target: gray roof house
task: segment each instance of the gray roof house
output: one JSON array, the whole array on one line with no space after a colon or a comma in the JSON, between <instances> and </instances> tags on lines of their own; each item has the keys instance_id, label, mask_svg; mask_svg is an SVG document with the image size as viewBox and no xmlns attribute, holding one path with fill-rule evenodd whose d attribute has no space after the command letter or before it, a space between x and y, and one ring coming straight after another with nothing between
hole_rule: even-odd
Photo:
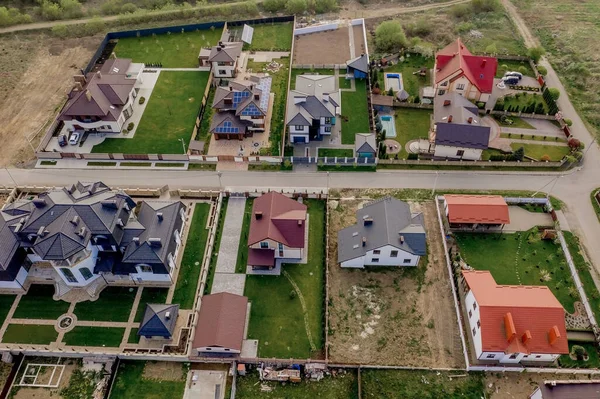
<instances>
[{"instance_id":1,"label":"gray roof house","mask_svg":"<svg viewBox=\"0 0 600 399\"><path fill-rule=\"evenodd\" d=\"M295 89L290 91L287 98L287 114L286 125L289 129L291 143L302 142L307 143L311 139L320 139L324 135L330 135L332 127L336 123L335 119L341 112L341 95L339 89L336 90L336 78L332 75L297 75ZM304 139L301 141L295 141L296 137Z\"/></svg>"},{"instance_id":2,"label":"gray roof house","mask_svg":"<svg viewBox=\"0 0 600 399\"><path fill-rule=\"evenodd\" d=\"M144 315L137 333L138 336L143 336L147 338L154 338L171 339L172 336L175 329L179 309L179 305L175 304L147 304Z\"/></svg>"},{"instance_id":3,"label":"gray roof house","mask_svg":"<svg viewBox=\"0 0 600 399\"><path fill-rule=\"evenodd\" d=\"M355 155L358 157L375 157L377 153L377 149L376 136L374 133L357 133L355 136Z\"/></svg>"},{"instance_id":4,"label":"gray roof house","mask_svg":"<svg viewBox=\"0 0 600 399\"><path fill-rule=\"evenodd\" d=\"M201 49L198 56L199 66L202 67L209 67L212 69L214 78L231 78L236 76L238 61L243 49L243 42L229 42L219 41L218 45L211 47L210 49L206 48Z\"/></svg>"},{"instance_id":5,"label":"gray roof house","mask_svg":"<svg viewBox=\"0 0 600 399\"><path fill-rule=\"evenodd\" d=\"M484 126L480 120L477 107L471 102L459 94L452 92L434 98L434 109L433 128L429 139L435 146L435 157L471 159L480 159L481 151L488 148L490 133L490 127Z\"/></svg>"},{"instance_id":6,"label":"gray roof house","mask_svg":"<svg viewBox=\"0 0 600 399\"><path fill-rule=\"evenodd\" d=\"M338 262L342 267L355 268L362 268L370 266L417 266L420 258L426 254L426 236L423 217L421 213L412 213L409 204L391 197L387 197L367 204L356 212L357 223L338 232Z\"/></svg>"},{"instance_id":7,"label":"gray roof house","mask_svg":"<svg viewBox=\"0 0 600 399\"><path fill-rule=\"evenodd\" d=\"M185 221L185 206L180 202L143 202L139 205L137 217L133 211L137 205L125 192L112 190L102 182L84 183L79 182L73 186L42 193L30 200L19 200L4 207L0 213L0 280L0 288L22 288L29 269L25 263L48 262L56 271L57 278L70 286L86 286L103 274L123 275L145 273L137 277L140 282L160 274L163 282L174 266L174 259L180 244L180 235Z\"/></svg>"},{"instance_id":8,"label":"gray roof house","mask_svg":"<svg viewBox=\"0 0 600 399\"><path fill-rule=\"evenodd\" d=\"M346 62L348 73L350 75L354 78L366 78L369 68L369 62L367 54L361 54L360 56L350 60Z\"/></svg>"}]
</instances>

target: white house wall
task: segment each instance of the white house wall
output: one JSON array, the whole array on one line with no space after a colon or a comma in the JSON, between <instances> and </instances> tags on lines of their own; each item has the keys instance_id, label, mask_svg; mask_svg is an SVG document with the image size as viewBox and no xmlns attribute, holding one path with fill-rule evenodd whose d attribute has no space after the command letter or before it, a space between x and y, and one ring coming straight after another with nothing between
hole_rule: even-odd
<instances>
[{"instance_id":1,"label":"white house wall","mask_svg":"<svg viewBox=\"0 0 600 399\"><path fill-rule=\"evenodd\" d=\"M200 347L196 349L199 353L200 356L202 353L206 354L210 353L231 354L238 354L241 352L240 351L229 348L217 347Z\"/></svg>"},{"instance_id":2,"label":"white house wall","mask_svg":"<svg viewBox=\"0 0 600 399\"><path fill-rule=\"evenodd\" d=\"M10 281L0 281L0 289L10 289L23 290L23 286L28 275L28 272L22 267L20 267L19 271L16 276L14 280Z\"/></svg>"},{"instance_id":3,"label":"white house wall","mask_svg":"<svg viewBox=\"0 0 600 399\"><path fill-rule=\"evenodd\" d=\"M131 279L141 283L146 282L172 282L171 275L167 273L163 274L147 273L130 273Z\"/></svg>"},{"instance_id":4,"label":"white house wall","mask_svg":"<svg viewBox=\"0 0 600 399\"><path fill-rule=\"evenodd\" d=\"M341 262L341 267L356 268L362 268L368 266L396 266L400 267L411 266L417 266L420 258L420 256L409 253L390 245L386 245L366 252L364 256L353 259L347 261ZM397 257L391 257L391 251L398 251ZM381 252L378 254L374 254L375 249ZM379 259L379 262L373 262L373 259ZM404 260L410 260L406 264Z\"/></svg>"},{"instance_id":5,"label":"white house wall","mask_svg":"<svg viewBox=\"0 0 600 399\"><path fill-rule=\"evenodd\" d=\"M485 360L485 357L482 358L482 346L481 331L477 324L480 319L479 305L477 303L472 291L469 291L465 298L465 306L467 314L469 325L469 329L468 333L474 345L476 358L481 360ZM477 334L473 335L473 330L474 328ZM474 304L476 304L476 308L474 310ZM471 316L469 316L469 312L471 312ZM490 360L496 360L494 359L487 359Z\"/></svg>"},{"instance_id":6,"label":"white house wall","mask_svg":"<svg viewBox=\"0 0 600 399\"><path fill-rule=\"evenodd\" d=\"M235 73L234 74L237 62L232 65L218 65L218 62L212 62L212 68L214 77L234 77Z\"/></svg>"},{"instance_id":7,"label":"white house wall","mask_svg":"<svg viewBox=\"0 0 600 399\"><path fill-rule=\"evenodd\" d=\"M479 160L481 157L482 149L474 149L470 148L440 145L439 144L435 146L435 151L434 156L437 157L461 159L470 160ZM457 151L461 150L465 151L464 152L463 156L457 156Z\"/></svg>"},{"instance_id":8,"label":"white house wall","mask_svg":"<svg viewBox=\"0 0 600 399\"><path fill-rule=\"evenodd\" d=\"M290 134L297 134L308 135L309 131L309 130L308 126L298 126L298 129L296 125L290 125L289 128Z\"/></svg>"}]
</instances>

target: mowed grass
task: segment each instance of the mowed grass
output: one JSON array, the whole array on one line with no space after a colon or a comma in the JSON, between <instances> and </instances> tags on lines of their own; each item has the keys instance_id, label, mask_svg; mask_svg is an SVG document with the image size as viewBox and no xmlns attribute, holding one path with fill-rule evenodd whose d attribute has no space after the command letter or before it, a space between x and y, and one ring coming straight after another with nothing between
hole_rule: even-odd
<instances>
[{"instance_id":1,"label":"mowed grass","mask_svg":"<svg viewBox=\"0 0 600 399\"><path fill-rule=\"evenodd\" d=\"M281 276L262 276L248 275L246 279L245 294L252 303L248 338L259 340L258 356L262 357L295 358L306 358L320 355L312 351L305 326L302 306L298 296L292 298L290 293L295 289L283 272ZM317 353L323 349L324 255L324 229L325 203L317 200L306 200L309 216L308 264L283 264L282 269L297 285L305 301L307 312L308 327Z\"/></svg>"},{"instance_id":2,"label":"mowed grass","mask_svg":"<svg viewBox=\"0 0 600 399\"><path fill-rule=\"evenodd\" d=\"M138 307L136 311L136 315L134 317L134 322L140 322L143 318L147 303L148 304L164 304L166 301L168 293L168 288L150 287L144 287L142 293Z\"/></svg>"},{"instance_id":3,"label":"mowed grass","mask_svg":"<svg viewBox=\"0 0 600 399\"><path fill-rule=\"evenodd\" d=\"M100 293L100 297L95 301L88 301L80 302L76 304L74 312L78 320L93 321L103 321L126 322L128 320L137 290L129 287L107 287Z\"/></svg>"},{"instance_id":4,"label":"mowed grass","mask_svg":"<svg viewBox=\"0 0 600 399\"><path fill-rule=\"evenodd\" d=\"M54 289L54 285L32 285L29 289L26 295L22 297L12 318L39 319L56 319L61 315L67 312L69 307L69 303L62 301L57 301L53 300Z\"/></svg>"},{"instance_id":5,"label":"mowed grass","mask_svg":"<svg viewBox=\"0 0 600 399\"><path fill-rule=\"evenodd\" d=\"M318 382L314 381L302 381L301 383L287 384L284 385L278 382L274 382L266 381L260 384L258 374L254 372L246 376L237 379L236 388L236 398L241 399L311 399L316 398L339 399L354 399L358 398L358 383L356 374L354 370L347 370L346 374L339 374L334 377L329 376ZM260 389L264 385L268 386L273 390L266 392Z\"/></svg>"},{"instance_id":6,"label":"mowed grass","mask_svg":"<svg viewBox=\"0 0 600 399\"><path fill-rule=\"evenodd\" d=\"M251 45L245 44L244 47L244 51L290 51L293 38L293 26L292 22L285 22L283 23L274 23L251 25L254 29L252 41ZM242 26L231 29L239 29L241 33Z\"/></svg>"},{"instance_id":7,"label":"mowed grass","mask_svg":"<svg viewBox=\"0 0 600 399\"><path fill-rule=\"evenodd\" d=\"M118 347L121 342L126 328L104 327L95 327L79 326L65 334L63 341L66 345L77 346L87 346L100 347L104 346L109 347Z\"/></svg>"},{"instance_id":8,"label":"mowed grass","mask_svg":"<svg viewBox=\"0 0 600 399\"><path fill-rule=\"evenodd\" d=\"M356 91L352 92L346 91L342 92L342 115L337 119L341 120L342 138L342 144L355 144L355 133L366 133L370 132L369 115L369 111L367 101L367 93L365 80L356 79L355 82Z\"/></svg>"},{"instance_id":9,"label":"mowed grass","mask_svg":"<svg viewBox=\"0 0 600 399\"><path fill-rule=\"evenodd\" d=\"M15 295L0 295L0 322L3 322L8 314L12 305L13 305L14 301L16 297Z\"/></svg>"},{"instance_id":10,"label":"mowed grass","mask_svg":"<svg viewBox=\"0 0 600 399\"><path fill-rule=\"evenodd\" d=\"M513 285L543 285L549 287L568 313L574 312L574 302L579 300L579 296L574 286L567 263L561 248L551 240L541 240L536 227L528 231L511 234L489 234L455 233L461 256L466 263L478 270L489 270L498 284Z\"/></svg>"},{"instance_id":11,"label":"mowed grass","mask_svg":"<svg viewBox=\"0 0 600 399\"><path fill-rule=\"evenodd\" d=\"M401 150L397 156L401 159L406 158L408 155L405 148L406 143L412 140L423 138L427 138L429 133L431 112L430 110L408 109L400 108L395 111L395 126L397 135L395 140L400 144Z\"/></svg>"},{"instance_id":12,"label":"mowed grass","mask_svg":"<svg viewBox=\"0 0 600 399\"><path fill-rule=\"evenodd\" d=\"M5 343L34 344L49 344L57 340L58 334L53 325L30 325L10 324L2 337L2 342Z\"/></svg>"},{"instance_id":13,"label":"mowed grass","mask_svg":"<svg viewBox=\"0 0 600 399\"><path fill-rule=\"evenodd\" d=\"M185 377L183 367L181 363L182 369L181 378L177 381L161 380L144 378L143 374L145 362L135 361L122 361L117 372L115 381L110 395L110 399L165 399L169 398L178 399L183 397L185 386Z\"/></svg>"},{"instance_id":14,"label":"mowed grass","mask_svg":"<svg viewBox=\"0 0 600 399\"><path fill-rule=\"evenodd\" d=\"M352 157L354 156L354 152L353 150L348 148L344 149L334 148L319 148L318 151L318 156L321 157Z\"/></svg>"},{"instance_id":15,"label":"mowed grass","mask_svg":"<svg viewBox=\"0 0 600 399\"><path fill-rule=\"evenodd\" d=\"M600 368L600 357L598 352L598 348L592 343L588 342L568 341L570 354L572 351L572 346L577 345L582 346L588 354L588 360L581 360L573 359L568 355L561 355L558 360L559 364L562 368Z\"/></svg>"},{"instance_id":16,"label":"mowed grass","mask_svg":"<svg viewBox=\"0 0 600 399\"><path fill-rule=\"evenodd\" d=\"M525 76L529 76L535 78L535 74L528 61L523 61L502 59L498 59L498 66L495 77L499 78L503 77L506 72L521 72Z\"/></svg>"},{"instance_id":17,"label":"mowed grass","mask_svg":"<svg viewBox=\"0 0 600 399\"><path fill-rule=\"evenodd\" d=\"M194 129L194 125L208 79L210 73L198 71L162 71L151 95L138 127L133 138L107 138L101 143L93 147L92 152L97 153L152 154L183 154L182 144L178 139L183 139L187 147Z\"/></svg>"},{"instance_id":18,"label":"mowed grass","mask_svg":"<svg viewBox=\"0 0 600 399\"><path fill-rule=\"evenodd\" d=\"M198 67L198 55L201 48L213 46L217 44L221 36L223 28L214 28L216 29L199 30L181 33L176 33L119 39L114 51L118 58L128 58L138 63L162 63L162 67L167 68L191 68Z\"/></svg>"},{"instance_id":19,"label":"mowed grass","mask_svg":"<svg viewBox=\"0 0 600 399\"><path fill-rule=\"evenodd\" d=\"M206 227L211 205L208 203L197 203L195 207L194 212L189 231L176 285L172 301L173 304L179 304L181 309L192 309L194 302L200 273L207 242L209 231Z\"/></svg>"},{"instance_id":20,"label":"mowed grass","mask_svg":"<svg viewBox=\"0 0 600 399\"><path fill-rule=\"evenodd\" d=\"M242 228L240 233L240 237L238 249L238 253L236 263L236 273L245 273L248 262L248 238L250 225L252 217L253 198L247 198L246 200L243 219L242 224Z\"/></svg>"},{"instance_id":21,"label":"mowed grass","mask_svg":"<svg viewBox=\"0 0 600 399\"><path fill-rule=\"evenodd\" d=\"M549 156L551 161L559 161L571 152L567 145L558 146L537 144L528 144L516 142L511 144L511 149L516 150L521 147L523 147L525 152L525 156L533 158L539 160L545 155Z\"/></svg>"},{"instance_id":22,"label":"mowed grass","mask_svg":"<svg viewBox=\"0 0 600 399\"><path fill-rule=\"evenodd\" d=\"M209 294L212 289L212 285L216 269L216 264L218 259L218 255L220 250L220 246L225 219L228 203L229 198L226 197L222 199L221 209L220 210L218 224L217 229L215 235L214 244L212 249L211 258L209 264L209 269L203 294L205 295Z\"/></svg>"},{"instance_id":23,"label":"mowed grass","mask_svg":"<svg viewBox=\"0 0 600 399\"><path fill-rule=\"evenodd\" d=\"M397 64L384 68L383 71L378 71L378 80L381 90L384 91L385 87L384 74L389 73L402 73L403 88L412 97L420 96L420 88L431 85L431 70L434 65L434 57L426 58L417 54L407 54L405 57L403 62L398 62ZM425 76L420 76L420 74L414 74L415 72L419 72L423 68L427 68L427 72Z\"/></svg>"},{"instance_id":24,"label":"mowed grass","mask_svg":"<svg viewBox=\"0 0 600 399\"><path fill-rule=\"evenodd\" d=\"M483 373L443 372L409 371L403 370L385 370L361 369L362 398L410 399L436 398L453 399L478 399L486 397ZM453 375L460 375L460 378L448 378Z\"/></svg>"}]
</instances>

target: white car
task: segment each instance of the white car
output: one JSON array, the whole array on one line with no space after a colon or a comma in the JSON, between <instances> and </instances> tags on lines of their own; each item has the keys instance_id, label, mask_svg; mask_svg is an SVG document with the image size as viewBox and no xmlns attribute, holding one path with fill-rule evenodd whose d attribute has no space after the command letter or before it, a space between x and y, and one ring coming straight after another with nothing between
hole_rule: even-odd
<instances>
[{"instance_id":1,"label":"white car","mask_svg":"<svg viewBox=\"0 0 600 399\"><path fill-rule=\"evenodd\" d=\"M69 144L74 145L78 144L80 138L80 134L79 132L75 132L73 133L72 133L69 139Z\"/></svg>"}]
</instances>

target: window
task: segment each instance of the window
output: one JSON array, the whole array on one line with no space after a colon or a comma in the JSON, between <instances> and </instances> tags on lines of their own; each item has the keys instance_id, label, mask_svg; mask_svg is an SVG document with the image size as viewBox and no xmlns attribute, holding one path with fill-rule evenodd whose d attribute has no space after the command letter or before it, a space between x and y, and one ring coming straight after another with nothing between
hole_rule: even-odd
<instances>
[{"instance_id":1,"label":"window","mask_svg":"<svg viewBox=\"0 0 600 399\"><path fill-rule=\"evenodd\" d=\"M516 359L518 355L519 354L513 354L508 358L511 359Z\"/></svg>"},{"instance_id":2,"label":"window","mask_svg":"<svg viewBox=\"0 0 600 399\"><path fill-rule=\"evenodd\" d=\"M296 131L302 131L304 130L304 126L299 125L295 125L294 127Z\"/></svg>"},{"instance_id":3,"label":"window","mask_svg":"<svg viewBox=\"0 0 600 399\"><path fill-rule=\"evenodd\" d=\"M227 73L227 71L225 70L219 70L219 74L222 75L226 75Z\"/></svg>"},{"instance_id":4,"label":"window","mask_svg":"<svg viewBox=\"0 0 600 399\"><path fill-rule=\"evenodd\" d=\"M372 263L378 263L379 262L379 258L372 258Z\"/></svg>"},{"instance_id":5,"label":"window","mask_svg":"<svg viewBox=\"0 0 600 399\"><path fill-rule=\"evenodd\" d=\"M488 359L492 359L495 358L495 355L493 354L489 354L485 357Z\"/></svg>"},{"instance_id":6,"label":"window","mask_svg":"<svg viewBox=\"0 0 600 399\"><path fill-rule=\"evenodd\" d=\"M331 119L330 117L326 117L325 120L325 124L329 124L331 123Z\"/></svg>"},{"instance_id":7,"label":"window","mask_svg":"<svg viewBox=\"0 0 600 399\"><path fill-rule=\"evenodd\" d=\"M472 331L473 336L477 335L476 334L476 328L473 328Z\"/></svg>"},{"instance_id":8,"label":"window","mask_svg":"<svg viewBox=\"0 0 600 399\"><path fill-rule=\"evenodd\" d=\"M408 264L411 263L411 259L404 259L403 262L404 264Z\"/></svg>"},{"instance_id":9,"label":"window","mask_svg":"<svg viewBox=\"0 0 600 399\"><path fill-rule=\"evenodd\" d=\"M373 254L375 255L379 255L380 254L380 250L373 250Z\"/></svg>"},{"instance_id":10,"label":"window","mask_svg":"<svg viewBox=\"0 0 600 399\"><path fill-rule=\"evenodd\" d=\"M231 350L228 348L223 349L228 352L229 351Z\"/></svg>"},{"instance_id":11,"label":"window","mask_svg":"<svg viewBox=\"0 0 600 399\"><path fill-rule=\"evenodd\" d=\"M329 126L326 126L324 129L325 132L331 132L332 130L333 129Z\"/></svg>"},{"instance_id":12,"label":"window","mask_svg":"<svg viewBox=\"0 0 600 399\"><path fill-rule=\"evenodd\" d=\"M446 82L441 83L441 86L445 86L444 87L448 85L448 81L444 81Z\"/></svg>"},{"instance_id":13,"label":"window","mask_svg":"<svg viewBox=\"0 0 600 399\"><path fill-rule=\"evenodd\" d=\"M464 90L465 86L465 85L461 83L462 84L457 84L457 90Z\"/></svg>"},{"instance_id":14,"label":"window","mask_svg":"<svg viewBox=\"0 0 600 399\"><path fill-rule=\"evenodd\" d=\"M444 95L445 94L445 90L442 90L442 89L438 91L438 95Z\"/></svg>"},{"instance_id":15,"label":"window","mask_svg":"<svg viewBox=\"0 0 600 399\"><path fill-rule=\"evenodd\" d=\"M398 251L396 250L392 250L390 253L390 257L398 257Z\"/></svg>"},{"instance_id":16,"label":"window","mask_svg":"<svg viewBox=\"0 0 600 399\"><path fill-rule=\"evenodd\" d=\"M480 328L481 322L480 324L480 320L478 320L477 323L477 327Z\"/></svg>"},{"instance_id":17,"label":"window","mask_svg":"<svg viewBox=\"0 0 600 399\"><path fill-rule=\"evenodd\" d=\"M86 267L84 267L80 269L80 272L85 280L88 280L93 277L93 275L90 270Z\"/></svg>"},{"instance_id":18,"label":"window","mask_svg":"<svg viewBox=\"0 0 600 399\"><path fill-rule=\"evenodd\" d=\"M461 157L464 156L464 150L457 150L457 154L456 155Z\"/></svg>"},{"instance_id":19,"label":"window","mask_svg":"<svg viewBox=\"0 0 600 399\"><path fill-rule=\"evenodd\" d=\"M541 355L536 355L535 358L538 359L542 357Z\"/></svg>"},{"instance_id":20,"label":"window","mask_svg":"<svg viewBox=\"0 0 600 399\"><path fill-rule=\"evenodd\" d=\"M477 305L474 301L473 306L473 310L476 310L477 306Z\"/></svg>"},{"instance_id":21,"label":"window","mask_svg":"<svg viewBox=\"0 0 600 399\"><path fill-rule=\"evenodd\" d=\"M70 269L66 268L60 268L61 272L68 282L73 283L77 283L78 281L76 277L73 274Z\"/></svg>"},{"instance_id":22,"label":"window","mask_svg":"<svg viewBox=\"0 0 600 399\"><path fill-rule=\"evenodd\" d=\"M149 265L143 264L139 264L141 265L137 265L137 267L140 273L152 273L153 271L152 267Z\"/></svg>"},{"instance_id":23,"label":"window","mask_svg":"<svg viewBox=\"0 0 600 399\"><path fill-rule=\"evenodd\" d=\"M269 247L269 243L265 241L261 242L260 243L260 248L263 249L268 249Z\"/></svg>"},{"instance_id":24,"label":"window","mask_svg":"<svg viewBox=\"0 0 600 399\"><path fill-rule=\"evenodd\" d=\"M210 351L213 349L211 348L206 348L205 347L206 351Z\"/></svg>"},{"instance_id":25,"label":"window","mask_svg":"<svg viewBox=\"0 0 600 399\"><path fill-rule=\"evenodd\" d=\"M529 355L524 355L523 358L524 359L529 357Z\"/></svg>"},{"instance_id":26,"label":"window","mask_svg":"<svg viewBox=\"0 0 600 399\"><path fill-rule=\"evenodd\" d=\"M469 318L473 317L472 316L472 312L470 309L468 313L469 314Z\"/></svg>"}]
</instances>

